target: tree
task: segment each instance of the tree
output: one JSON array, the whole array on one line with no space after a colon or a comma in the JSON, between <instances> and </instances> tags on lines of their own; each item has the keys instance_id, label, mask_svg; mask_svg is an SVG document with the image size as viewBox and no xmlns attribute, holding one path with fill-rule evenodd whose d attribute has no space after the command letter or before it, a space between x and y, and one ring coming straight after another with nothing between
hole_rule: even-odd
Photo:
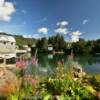
<instances>
[{"instance_id":1,"label":"tree","mask_svg":"<svg viewBox=\"0 0 100 100\"><path fill-rule=\"evenodd\" d=\"M46 51L48 48L48 41L44 36L44 38L37 40L36 46L38 49Z\"/></svg>"},{"instance_id":2,"label":"tree","mask_svg":"<svg viewBox=\"0 0 100 100\"><path fill-rule=\"evenodd\" d=\"M65 45L65 41L63 36L59 34L55 35L57 36L53 36L48 39L48 42L53 45L53 46L56 52L57 51L63 51Z\"/></svg>"},{"instance_id":3,"label":"tree","mask_svg":"<svg viewBox=\"0 0 100 100\"><path fill-rule=\"evenodd\" d=\"M48 48L48 41L45 37L41 39L42 48L43 50L47 50Z\"/></svg>"}]
</instances>

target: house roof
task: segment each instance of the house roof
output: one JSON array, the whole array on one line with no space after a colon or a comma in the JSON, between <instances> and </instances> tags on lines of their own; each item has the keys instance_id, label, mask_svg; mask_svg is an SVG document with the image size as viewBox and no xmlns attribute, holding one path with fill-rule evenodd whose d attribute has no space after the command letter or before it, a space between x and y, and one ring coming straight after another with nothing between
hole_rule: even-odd
<instances>
[{"instance_id":1,"label":"house roof","mask_svg":"<svg viewBox=\"0 0 100 100\"><path fill-rule=\"evenodd\" d=\"M4 35L0 35L0 41L7 41L12 42L16 42L14 37L12 36Z\"/></svg>"}]
</instances>

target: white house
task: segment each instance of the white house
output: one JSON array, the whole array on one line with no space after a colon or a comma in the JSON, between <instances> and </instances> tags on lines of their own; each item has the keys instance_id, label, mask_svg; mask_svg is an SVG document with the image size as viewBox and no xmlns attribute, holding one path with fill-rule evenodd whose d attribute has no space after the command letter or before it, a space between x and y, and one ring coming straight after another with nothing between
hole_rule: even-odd
<instances>
[{"instance_id":1,"label":"white house","mask_svg":"<svg viewBox=\"0 0 100 100\"><path fill-rule=\"evenodd\" d=\"M48 46L48 51L53 51L53 47L50 43Z\"/></svg>"},{"instance_id":2,"label":"white house","mask_svg":"<svg viewBox=\"0 0 100 100\"><path fill-rule=\"evenodd\" d=\"M14 37L13 36L5 35L0 35L0 67L3 66L5 66L3 65L8 63L9 65L11 62L15 63L14 60L15 62L16 54L16 42ZM12 60L11 61L11 59L12 59Z\"/></svg>"},{"instance_id":3,"label":"white house","mask_svg":"<svg viewBox=\"0 0 100 100\"><path fill-rule=\"evenodd\" d=\"M27 45L23 45L24 50L28 51L26 52L31 52L31 48Z\"/></svg>"}]
</instances>

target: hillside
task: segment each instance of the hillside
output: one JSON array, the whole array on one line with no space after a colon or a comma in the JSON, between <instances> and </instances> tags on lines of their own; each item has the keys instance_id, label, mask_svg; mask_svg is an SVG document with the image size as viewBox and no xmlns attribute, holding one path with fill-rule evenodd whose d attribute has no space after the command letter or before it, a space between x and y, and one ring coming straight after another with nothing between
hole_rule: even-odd
<instances>
[{"instance_id":1,"label":"hillside","mask_svg":"<svg viewBox=\"0 0 100 100\"><path fill-rule=\"evenodd\" d=\"M19 46L26 45L32 45L36 43L36 39L32 38L24 38L23 36L19 35L15 35L4 33L5 32L0 32L1 35L5 35L14 36L16 40L16 44Z\"/></svg>"}]
</instances>

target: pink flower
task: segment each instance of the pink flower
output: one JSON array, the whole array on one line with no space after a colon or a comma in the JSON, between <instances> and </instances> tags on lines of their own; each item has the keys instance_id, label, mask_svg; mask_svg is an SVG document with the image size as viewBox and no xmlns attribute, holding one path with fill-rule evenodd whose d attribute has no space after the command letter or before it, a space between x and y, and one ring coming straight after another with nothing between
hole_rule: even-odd
<instances>
[{"instance_id":1,"label":"pink flower","mask_svg":"<svg viewBox=\"0 0 100 100\"><path fill-rule=\"evenodd\" d=\"M32 79L31 83L32 81L32 85L35 85L36 84L36 80L34 79Z\"/></svg>"},{"instance_id":2,"label":"pink flower","mask_svg":"<svg viewBox=\"0 0 100 100\"><path fill-rule=\"evenodd\" d=\"M21 64L18 60L16 63L16 67L18 67L18 69L21 65Z\"/></svg>"},{"instance_id":3,"label":"pink flower","mask_svg":"<svg viewBox=\"0 0 100 100\"><path fill-rule=\"evenodd\" d=\"M26 62L22 60L16 62L16 67L21 68L26 68L28 66L28 62Z\"/></svg>"},{"instance_id":4,"label":"pink flower","mask_svg":"<svg viewBox=\"0 0 100 100\"><path fill-rule=\"evenodd\" d=\"M33 57L32 60L32 64L34 65L38 64L38 59L35 57Z\"/></svg>"},{"instance_id":5,"label":"pink flower","mask_svg":"<svg viewBox=\"0 0 100 100\"><path fill-rule=\"evenodd\" d=\"M22 61L21 60L21 64L23 67L26 66L26 62Z\"/></svg>"}]
</instances>

